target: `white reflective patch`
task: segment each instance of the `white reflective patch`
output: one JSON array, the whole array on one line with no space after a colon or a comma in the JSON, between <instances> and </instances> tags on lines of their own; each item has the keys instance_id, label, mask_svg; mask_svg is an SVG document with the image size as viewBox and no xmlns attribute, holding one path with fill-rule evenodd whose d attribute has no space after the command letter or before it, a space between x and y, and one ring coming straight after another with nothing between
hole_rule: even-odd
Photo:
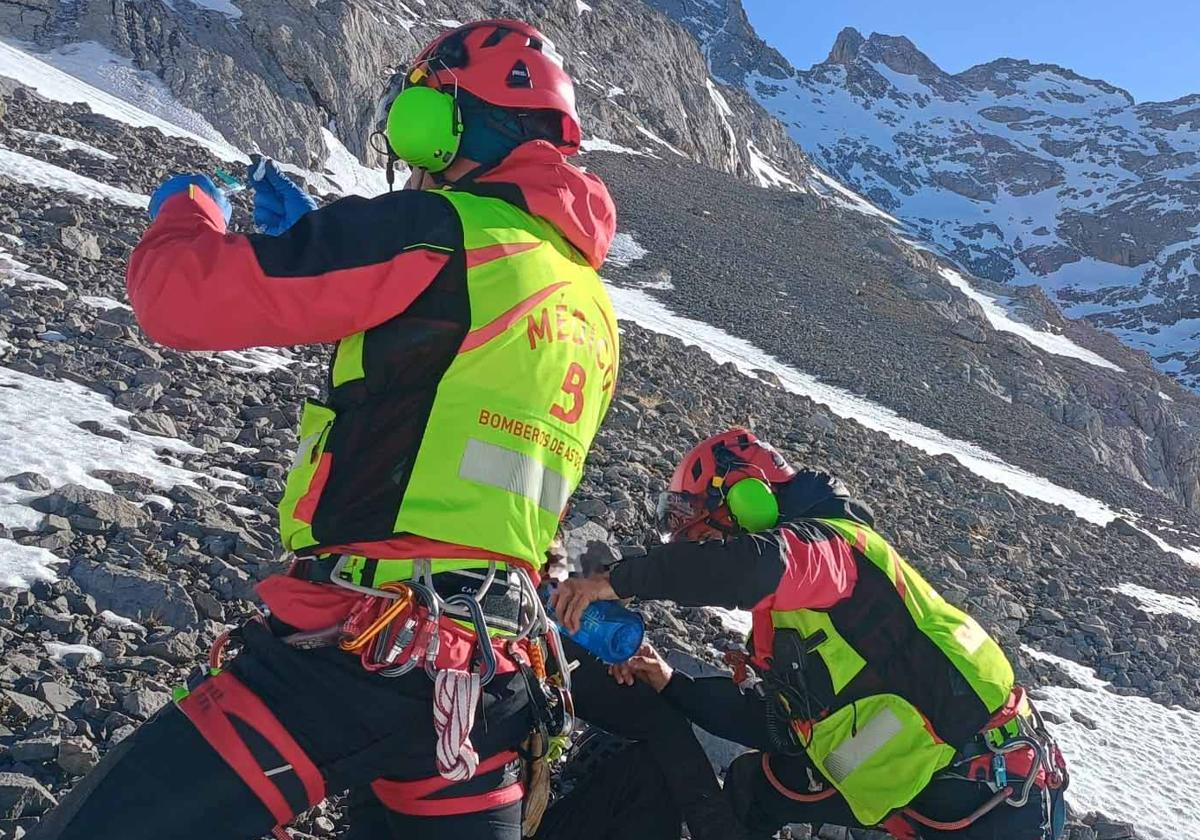
<instances>
[{"instance_id":1,"label":"white reflective patch","mask_svg":"<svg viewBox=\"0 0 1200 840\"><path fill-rule=\"evenodd\" d=\"M987 634L979 624L971 616L966 616L964 621L954 632L954 637L970 656L975 654L988 638Z\"/></svg>"},{"instance_id":2,"label":"white reflective patch","mask_svg":"<svg viewBox=\"0 0 1200 840\"><path fill-rule=\"evenodd\" d=\"M887 744L902 728L901 722L890 708L885 707L873 717L853 735L842 743L826 757L824 769L833 782L840 783Z\"/></svg>"},{"instance_id":3,"label":"white reflective patch","mask_svg":"<svg viewBox=\"0 0 1200 840\"><path fill-rule=\"evenodd\" d=\"M312 433L301 439L298 443L297 449L291 464L291 469L295 469L299 467L301 463L305 458L310 456L312 448L316 444L324 430L323 429Z\"/></svg>"},{"instance_id":4,"label":"white reflective patch","mask_svg":"<svg viewBox=\"0 0 1200 840\"><path fill-rule=\"evenodd\" d=\"M468 440L459 468L459 477L505 490L527 498L548 512L558 516L565 507L571 491L567 477L535 459L519 452L472 438Z\"/></svg>"}]
</instances>

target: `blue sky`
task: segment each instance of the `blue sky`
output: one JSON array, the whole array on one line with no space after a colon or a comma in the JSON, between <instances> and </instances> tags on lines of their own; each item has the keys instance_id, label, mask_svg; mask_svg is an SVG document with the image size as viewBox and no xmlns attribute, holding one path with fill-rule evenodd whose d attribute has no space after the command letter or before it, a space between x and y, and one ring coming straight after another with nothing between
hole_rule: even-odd
<instances>
[{"instance_id":1,"label":"blue sky","mask_svg":"<svg viewBox=\"0 0 1200 840\"><path fill-rule=\"evenodd\" d=\"M824 59L842 27L853 26L866 35L875 32L907 36L941 68L953 73L1002 56L1062 65L1084 76L1102 79L1129 91L1139 102L1170 100L1200 90L1200 0L904 0L742 0L758 32L802 70Z\"/></svg>"}]
</instances>

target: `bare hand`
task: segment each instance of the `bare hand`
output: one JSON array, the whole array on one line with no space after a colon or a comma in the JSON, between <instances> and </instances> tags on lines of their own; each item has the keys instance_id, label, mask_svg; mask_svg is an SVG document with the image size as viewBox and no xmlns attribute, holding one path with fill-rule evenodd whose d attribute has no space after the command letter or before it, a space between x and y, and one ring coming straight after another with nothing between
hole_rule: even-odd
<instances>
[{"instance_id":1,"label":"bare hand","mask_svg":"<svg viewBox=\"0 0 1200 840\"><path fill-rule=\"evenodd\" d=\"M556 614L558 622L571 633L578 632L583 611L593 602L599 600L616 600L617 596L609 582L608 573L588 578L570 578L558 584L551 598L551 605Z\"/></svg>"},{"instance_id":2,"label":"bare hand","mask_svg":"<svg viewBox=\"0 0 1200 840\"><path fill-rule=\"evenodd\" d=\"M624 663L610 667L610 673L619 684L632 685L636 679L649 685L657 692L663 691L673 676L673 669L650 643L646 642L636 654Z\"/></svg>"}]
</instances>

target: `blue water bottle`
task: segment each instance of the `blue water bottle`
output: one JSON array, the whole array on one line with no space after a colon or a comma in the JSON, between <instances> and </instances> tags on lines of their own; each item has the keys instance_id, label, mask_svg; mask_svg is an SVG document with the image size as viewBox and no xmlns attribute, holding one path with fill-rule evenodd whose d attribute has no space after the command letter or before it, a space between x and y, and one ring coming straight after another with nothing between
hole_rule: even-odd
<instances>
[{"instance_id":1,"label":"blue water bottle","mask_svg":"<svg viewBox=\"0 0 1200 840\"><path fill-rule=\"evenodd\" d=\"M640 649L644 636L644 622L639 614L623 607L618 601L600 600L590 604L582 613L579 632L571 633L559 624L560 632L608 664L619 664L625 662ZM549 604L549 589L546 596L548 615L558 623L555 615Z\"/></svg>"}]
</instances>

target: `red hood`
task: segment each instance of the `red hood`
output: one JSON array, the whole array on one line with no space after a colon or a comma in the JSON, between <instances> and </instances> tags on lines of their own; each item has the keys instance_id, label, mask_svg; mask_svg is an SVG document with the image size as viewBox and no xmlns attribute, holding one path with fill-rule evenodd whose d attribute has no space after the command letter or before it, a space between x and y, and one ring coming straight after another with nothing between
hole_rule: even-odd
<instances>
[{"instance_id":1,"label":"red hood","mask_svg":"<svg viewBox=\"0 0 1200 840\"><path fill-rule=\"evenodd\" d=\"M519 190L525 207L529 212L550 222L585 256L593 268L599 269L605 260L615 233L617 211L606 186L598 177L584 172L570 164L560 152L548 142L539 140L523 144L515 150L500 164L475 180L478 185L513 185Z\"/></svg>"}]
</instances>

